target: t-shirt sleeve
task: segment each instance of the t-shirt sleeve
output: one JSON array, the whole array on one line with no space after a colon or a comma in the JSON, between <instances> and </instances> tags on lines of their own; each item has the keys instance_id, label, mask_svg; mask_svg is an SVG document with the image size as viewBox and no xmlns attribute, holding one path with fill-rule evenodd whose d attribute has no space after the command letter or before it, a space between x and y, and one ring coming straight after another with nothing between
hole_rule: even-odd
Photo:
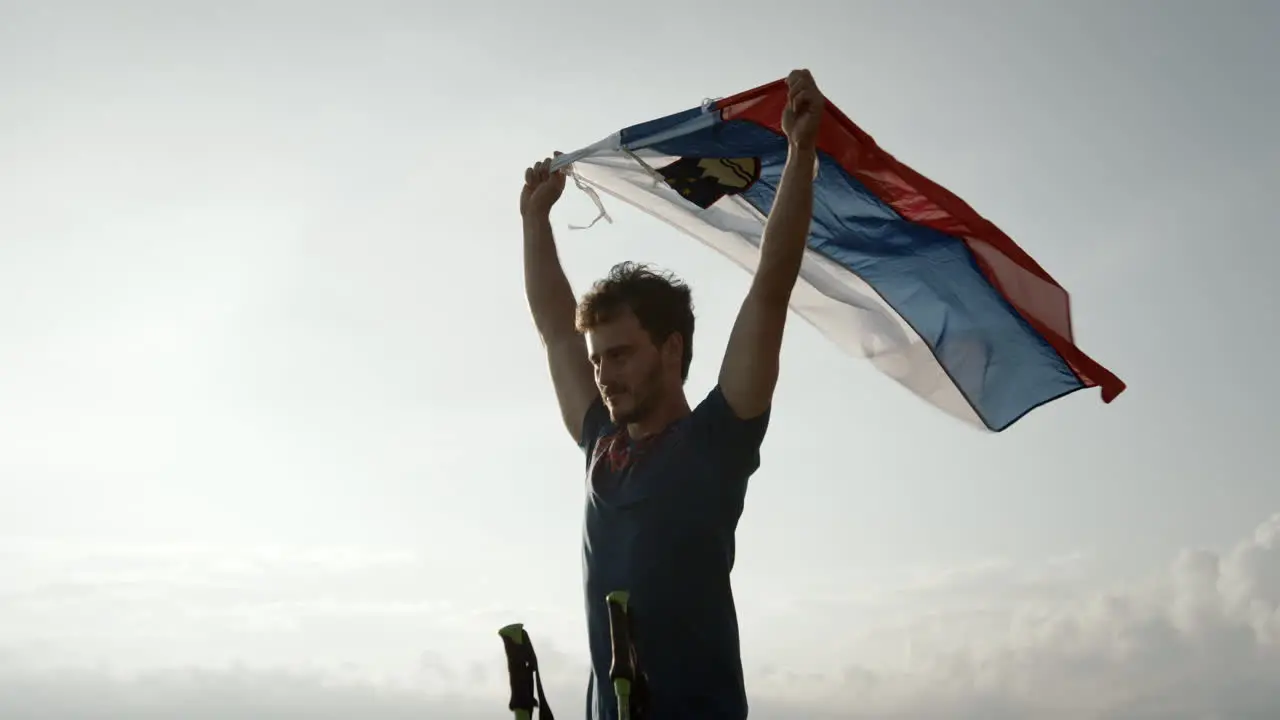
<instances>
[{"instance_id":1,"label":"t-shirt sleeve","mask_svg":"<svg viewBox=\"0 0 1280 720\"><path fill-rule=\"evenodd\" d=\"M724 465L730 479L737 482L743 482L760 466L760 449L767 431L772 408L753 418L740 418L728 403L721 388L718 384L700 404L696 410L704 440Z\"/></svg>"},{"instance_id":2,"label":"t-shirt sleeve","mask_svg":"<svg viewBox=\"0 0 1280 720\"><path fill-rule=\"evenodd\" d=\"M612 421L610 415L601 398L597 396L589 407L584 416L579 439L579 446L584 452L589 463L599 439L612 428Z\"/></svg>"}]
</instances>

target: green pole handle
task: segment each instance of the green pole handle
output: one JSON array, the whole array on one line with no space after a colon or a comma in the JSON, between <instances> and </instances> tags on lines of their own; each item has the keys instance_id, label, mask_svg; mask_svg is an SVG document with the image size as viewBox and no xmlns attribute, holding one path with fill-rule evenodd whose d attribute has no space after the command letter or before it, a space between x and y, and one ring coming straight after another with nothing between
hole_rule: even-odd
<instances>
[{"instance_id":1,"label":"green pole handle","mask_svg":"<svg viewBox=\"0 0 1280 720\"><path fill-rule=\"evenodd\" d=\"M498 633L503 642L507 661L511 694L507 708L513 712L514 720L532 720L533 710L535 706L533 677L534 665L529 638L521 623L514 623L501 628Z\"/></svg>"},{"instance_id":2,"label":"green pole handle","mask_svg":"<svg viewBox=\"0 0 1280 720\"><path fill-rule=\"evenodd\" d=\"M633 685L636 680L635 654L631 636L628 611L629 593L625 591L612 591L606 597L609 613L612 654L610 670L610 676L617 701L619 720L631 720L631 697Z\"/></svg>"}]
</instances>

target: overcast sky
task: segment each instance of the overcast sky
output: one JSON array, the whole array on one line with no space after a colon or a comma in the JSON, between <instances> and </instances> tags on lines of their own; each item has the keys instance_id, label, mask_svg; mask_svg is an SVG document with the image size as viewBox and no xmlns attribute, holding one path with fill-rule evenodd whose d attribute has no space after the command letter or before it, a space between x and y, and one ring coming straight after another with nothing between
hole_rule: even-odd
<instances>
[{"instance_id":1,"label":"overcast sky","mask_svg":"<svg viewBox=\"0 0 1280 720\"><path fill-rule=\"evenodd\" d=\"M740 529L736 585L753 718L809 717L1234 719L1280 717L1280 522L1274 281L1280 220L1280 5L1273 2L846 2L457 3L449 11L411 2L0 2L0 717L31 718L503 717L506 695L499 626L523 620L539 645L558 711L574 718L583 704L586 649L580 585L581 456L564 434L522 291L517 200L524 167L554 149L573 150L619 129L810 68L830 99L899 158L960 195L1009 233L1072 292L1078 343L1131 385L1110 407L1087 390L1035 411L1006 433L986 436L932 409L797 321L789 329L773 423ZM578 292L619 259L651 260L691 282L700 319L690 393L708 390L748 276L726 259L631 209L610 204L615 223L573 233L595 210L572 186L555 214L563 261Z\"/></svg>"}]
</instances>

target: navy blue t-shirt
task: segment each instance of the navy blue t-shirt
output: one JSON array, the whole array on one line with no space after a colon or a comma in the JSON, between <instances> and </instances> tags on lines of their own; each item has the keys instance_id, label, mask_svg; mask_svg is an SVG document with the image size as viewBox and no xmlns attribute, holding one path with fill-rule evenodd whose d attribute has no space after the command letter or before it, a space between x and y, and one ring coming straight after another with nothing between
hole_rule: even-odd
<instances>
[{"instance_id":1,"label":"navy blue t-shirt","mask_svg":"<svg viewBox=\"0 0 1280 720\"><path fill-rule=\"evenodd\" d=\"M656 436L635 444L624 429L614 426L604 405L598 398L584 418L581 446L588 462L582 551L584 588L592 666L587 693L588 720L615 720L618 711L609 675L611 653L606 595L613 590L627 590L639 665L649 677L651 720L740 720L747 716L736 612L729 580L735 557L734 533L742 511L748 479L760 465L759 451L770 413L746 421L736 417L717 385L692 412Z\"/></svg>"}]
</instances>

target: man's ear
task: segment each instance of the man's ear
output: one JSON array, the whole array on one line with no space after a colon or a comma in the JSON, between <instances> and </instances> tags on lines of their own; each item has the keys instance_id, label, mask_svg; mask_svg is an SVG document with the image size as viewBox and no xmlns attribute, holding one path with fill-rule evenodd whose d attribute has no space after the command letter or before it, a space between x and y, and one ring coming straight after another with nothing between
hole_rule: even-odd
<instances>
[{"instance_id":1,"label":"man's ear","mask_svg":"<svg viewBox=\"0 0 1280 720\"><path fill-rule=\"evenodd\" d=\"M677 332L671 332L662 344L661 349L664 361L676 364L678 366L682 362L684 343L682 335Z\"/></svg>"}]
</instances>

